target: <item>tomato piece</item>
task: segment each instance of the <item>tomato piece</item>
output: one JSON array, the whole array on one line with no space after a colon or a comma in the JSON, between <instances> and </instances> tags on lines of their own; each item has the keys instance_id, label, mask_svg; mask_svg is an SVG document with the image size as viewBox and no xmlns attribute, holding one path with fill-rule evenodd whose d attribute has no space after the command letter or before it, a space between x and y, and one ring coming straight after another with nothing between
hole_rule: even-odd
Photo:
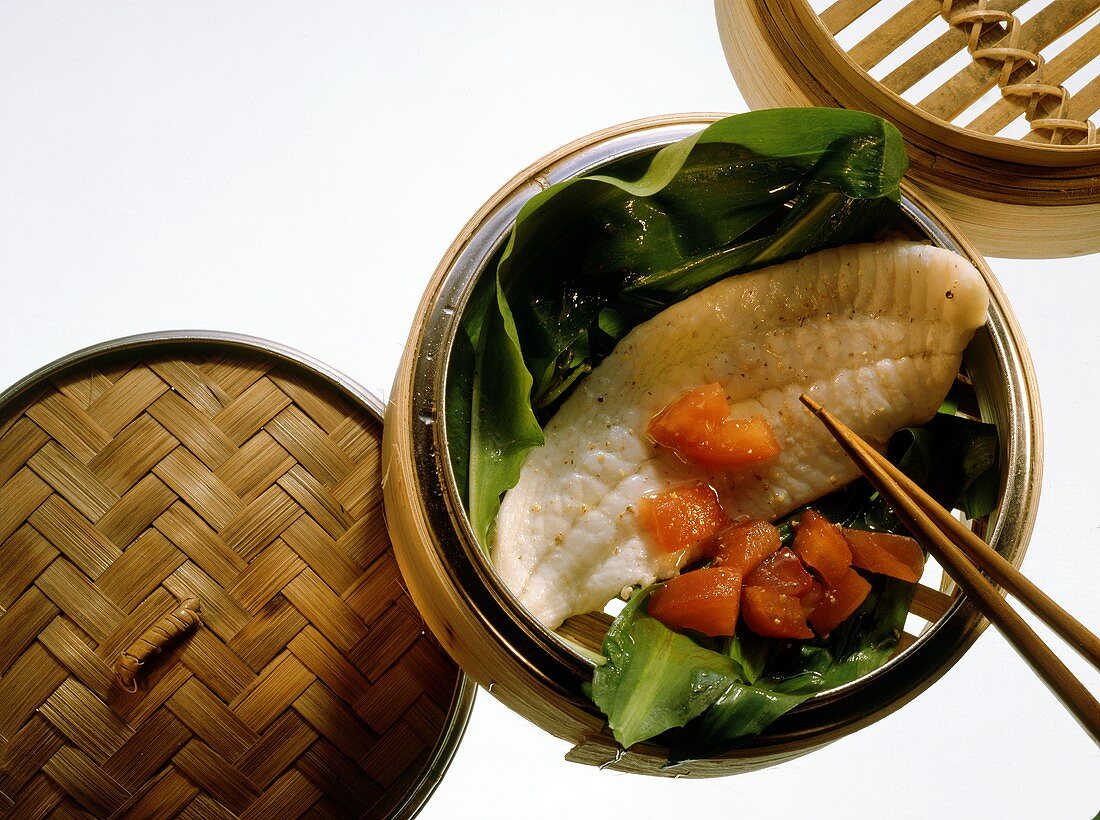
<instances>
[{"instance_id":1,"label":"tomato piece","mask_svg":"<svg viewBox=\"0 0 1100 820\"><path fill-rule=\"evenodd\" d=\"M729 405L721 385L716 382L689 391L666 408L651 420L646 431L655 443L673 450L685 461L711 468L737 468L773 458L781 451L768 422L761 416L744 419L728 419Z\"/></svg>"},{"instance_id":2,"label":"tomato piece","mask_svg":"<svg viewBox=\"0 0 1100 820\"><path fill-rule=\"evenodd\" d=\"M743 620L751 630L762 636L782 638L810 638L814 635L807 626L801 603L798 597L783 594L775 590L753 586L746 586L742 594L741 613Z\"/></svg>"},{"instance_id":3,"label":"tomato piece","mask_svg":"<svg viewBox=\"0 0 1100 820\"><path fill-rule=\"evenodd\" d=\"M642 526L651 533L658 546L670 553L685 550L696 552L695 548L727 526L730 522L719 501L717 493L710 485L697 481L692 483L673 487L651 496L644 496L640 501L638 510Z\"/></svg>"},{"instance_id":4,"label":"tomato piece","mask_svg":"<svg viewBox=\"0 0 1100 820\"><path fill-rule=\"evenodd\" d=\"M815 582L812 576L808 573L799 559L790 549L783 547L763 561L760 565L745 576L744 581L745 586L762 587L795 597L800 597L812 588Z\"/></svg>"},{"instance_id":5,"label":"tomato piece","mask_svg":"<svg viewBox=\"0 0 1100 820\"><path fill-rule=\"evenodd\" d=\"M773 458L779 454L780 448L770 425L761 415L745 419L728 419L699 439L682 442L675 448L683 459L705 467L731 469L750 465Z\"/></svg>"},{"instance_id":6,"label":"tomato piece","mask_svg":"<svg viewBox=\"0 0 1100 820\"><path fill-rule=\"evenodd\" d=\"M834 586L846 577L851 565L852 557L850 548L839 528L813 509L807 511L801 516L793 546L795 552L802 561L817 572L829 586Z\"/></svg>"},{"instance_id":7,"label":"tomato piece","mask_svg":"<svg viewBox=\"0 0 1100 820\"><path fill-rule=\"evenodd\" d=\"M800 597L803 613L808 620L825 595L826 588L820 581L814 580L809 588Z\"/></svg>"},{"instance_id":8,"label":"tomato piece","mask_svg":"<svg viewBox=\"0 0 1100 820\"><path fill-rule=\"evenodd\" d=\"M672 578L652 594L647 604L647 613L670 628L678 630L691 629L712 637L733 635L741 601L741 575L727 568L711 567L692 571Z\"/></svg>"},{"instance_id":9,"label":"tomato piece","mask_svg":"<svg viewBox=\"0 0 1100 820\"><path fill-rule=\"evenodd\" d=\"M729 405L723 389L719 383L715 382L689 391L656 415L649 423L647 433L656 443L675 449L681 442L693 440L700 430L709 430L721 424L729 414Z\"/></svg>"},{"instance_id":10,"label":"tomato piece","mask_svg":"<svg viewBox=\"0 0 1100 820\"><path fill-rule=\"evenodd\" d=\"M919 580L924 570L925 556L918 543L910 537L881 532L871 532L844 528L842 532L849 545L852 557L852 565L876 573L882 574L905 581L915 582Z\"/></svg>"},{"instance_id":11,"label":"tomato piece","mask_svg":"<svg viewBox=\"0 0 1100 820\"><path fill-rule=\"evenodd\" d=\"M842 577L838 583L829 586L809 617L809 621L821 636L826 636L856 611L866 598L871 588L870 584L857 572L849 567L847 574Z\"/></svg>"},{"instance_id":12,"label":"tomato piece","mask_svg":"<svg viewBox=\"0 0 1100 820\"><path fill-rule=\"evenodd\" d=\"M740 573L743 577L757 568L763 560L781 548L781 539L779 531L769 523L761 520L752 520L734 526L718 534L715 564L733 569Z\"/></svg>"}]
</instances>

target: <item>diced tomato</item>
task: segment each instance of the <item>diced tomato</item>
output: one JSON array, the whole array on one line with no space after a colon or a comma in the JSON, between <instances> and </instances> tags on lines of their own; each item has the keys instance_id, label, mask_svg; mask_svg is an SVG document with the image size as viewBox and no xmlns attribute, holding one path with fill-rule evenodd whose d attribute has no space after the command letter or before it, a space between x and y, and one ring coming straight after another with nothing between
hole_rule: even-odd
<instances>
[{"instance_id":1,"label":"diced tomato","mask_svg":"<svg viewBox=\"0 0 1100 820\"><path fill-rule=\"evenodd\" d=\"M746 587L763 587L787 595L801 598L815 583L813 577L808 573L799 559L790 549L783 547L766 559L755 569L745 576L744 583Z\"/></svg>"},{"instance_id":2,"label":"diced tomato","mask_svg":"<svg viewBox=\"0 0 1100 820\"><path fill-rule=\"evenodd\" d=\"M747 626L753 631L762 636L782 638L812 638L813 634L806 624L806 619L799 598L783 594L774 590L761 587L745 586L742 597L741 614Z\"/></svg>"},{"instance_id":3,"label":"diced tomato","mask_svg":"<svg viewBox=\"0 0 1100 820\"><path fill-rule=\"evenodd\" d=\"M840 529L815 510L808 510L801 516L793 546L795 552L804 563L816 571L825 581L827 585L834 586L846 577L852 561L851 551Z\"/></svg>"},{"instance_id":4,"label":"diced tomato","mask_svg":"<svg viewBox=\"0 0 1100 820\"><path fill-rule=\"evenodd\" d=\"M741 601L741 575L729 569L714 567L692 571L672 578L652 594L647 604L647 613L670 628L679 630L691 629L709 636L731 636L734 632Z\"/></svg>"},{"instance_id":5,"label":"diced tomato","mask_svg":"<svg viewBox=\"0 0 1100 820\"><path fill-rule=\"evenodd\" d=\"M820 581L814 580L809 588L800 597L802 607L804 615L808 620L825 595L826 588Z\"/></svg>"},{"instance_id":6,"label":"diced tomato","mask_svg":"<svg viewBox=\"0 0 1100 820\"><path fill-rule=\"evenodd\" d=\"M769 424L761 415L745 419L729 419L697 440L681 442L675 449L685 460L705 467L731 469L745 466L768 460L778 455L781 450Z\"/></svg>"},{"instance_id":7,"label":"diced tomato","mask_svg":"<svg viewBox=\"0 0 1100 820\"><path fill-rule=\"evenodd\" d=\"M650 532L658 545L666 552L689 551L692 561L702 556L703 543L724 528L730 523L719 501L717 492L710 486L699 481L674 487L652 496L644 496L639 503L639 514L643 527Z\"/></svg>"},{"instance_id":8,"label":"diced tomato","mask_svg":"<svg viewBox=\"0 0 1100 820\"><path fill-rule=\"evenodd\" d=\"M670 448L686 461L710 468L737 468L773 458L781 451L767 420L760 416L744 419L728 419L729 405L721 385L717 382L689 391L652 419L646 430L650 438L659 445Z\"/></svg>"},{"instance_id":9,"label":"diced tomato","mask_svg":"<svg viewBox=\"0 0 1100 820\"><path fill-rule=\"evenodd\" d=\"M760 520L752 520L729 528L718 535L715 563L720 566L724 566L739 572L743 577L754 570L763 560L777 551L781 545L781 538L777 529L767 522Z\"/></svg>"},{"instance_id":10,"label":"diced tomato","mask_svg":"<svg viewBox=\"0 0 1100 820\"><path fill-rule=\"evenodd\" d=\"M691 440L700 429L712 429L725 420L729 412L729 405L723 389L719 383L715 382L689 391L671 404L653 418L648 425L647 432L654 441L667 447L676 447L680 441Z\"/></svg>"},{"instance_id":11,"label":"diced tomato","mask_svg":"<svg viewBox=\"0 0 1100 820\"><path fill-rule=\"evenodd\" d=\"M852 565L877 573L906 581L917 582L923 574L925 556L919 545L913 538L889 533L863 531L844 528L843 534L849 545L852 557Z\"/></svg>"},{"instance_id":12,"label":"diced tomato","mask_svg":"<svg viewBox=\"0 0 1100 820\"><path fill-rule=\"evenodd\" d=\"M820 635L825 636L854 613L864 601L872 586L857 572L850 568L838 583L829 586L809 617L809 621Z\"/></svg>"}]
</instances>

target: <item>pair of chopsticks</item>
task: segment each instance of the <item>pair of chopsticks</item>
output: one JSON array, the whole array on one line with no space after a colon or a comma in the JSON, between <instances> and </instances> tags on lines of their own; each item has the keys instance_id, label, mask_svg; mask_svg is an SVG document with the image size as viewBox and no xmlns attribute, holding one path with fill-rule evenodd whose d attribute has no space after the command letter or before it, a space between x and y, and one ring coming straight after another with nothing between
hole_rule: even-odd
<instances>
[{"instance_id":1,"label":"pair of chopsticks","mask_svg":"<svg viewBox=\"0 0 1100 820\"><path fill-rule=\"evenodd\" d=\"M874 486L890 504L895 514L978 608L1002 633L1088 732L1100 745L1100 704L1002 596L986 576L1001 586L1043 621L1095 667L1100 670L1100 640L941 506L895 466L814 400L804 393L800 399L823 423Z\"/></svg>"}]
</instances>

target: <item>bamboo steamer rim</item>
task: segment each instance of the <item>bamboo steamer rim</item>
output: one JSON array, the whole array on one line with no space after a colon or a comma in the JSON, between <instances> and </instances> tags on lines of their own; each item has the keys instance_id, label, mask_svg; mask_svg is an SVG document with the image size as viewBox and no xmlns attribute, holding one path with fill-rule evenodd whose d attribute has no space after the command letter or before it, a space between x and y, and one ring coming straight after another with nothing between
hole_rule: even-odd
<instances>
[{"instance_id":1,"label":"bamboo steamer rim","mask_svg":"<svg viewBox=\"0 0 1100 820\"><path fill-rule=\"evenodd\" d=\"M927 189L952 218L963 224L982 250L993 255L1036 258L1076 255L1100 250L1100 144L1054 145L986 134L947 122L912 104L872 77L842 48L807 0L715 0L720 34L729 67L746 99L753 108L792 105L843 107L877 114L896 124L906 138L912 178Z\"/></svg>"},{"instance_id":2,"label":"bamboo steamer rim","mask_svg":"<svg viewBox=\"0 0 1100 820\"><path fill-rule=\"evenodd\" d=\"M782 719L783 731L774 737L769 731L721 758L664 769L666 750L647 742L624 753L616 744L601 714L581 690L591 676L592 663L536 621L504 586L479 548L461 504L447 452L447 432L441 421L445 407L446 365L472 282L502 243L523 201L557 181L591 171L613 160L658 148L701 129L724 114L680 114L652 117L608 128L563 146L516 175L474 215L445 254L426 290L397 374L386 419L384 446L387 508L391 535L403 574L425 620L464 671L510 708L554 735L575 744L566 759L621 771L664 776L711 777L755 769L799 756L877 720L917 696L957 661L987 624L970 602L932 592L935 623L886 665L852 683L814 697ZM1012 461L1000 509L986 537L1018 565L1034 525L1042 466L1041 416L1033 368L1017 324L1001 288L975 247L909 183L903 184L907 213L933 237L971 258L992 292L988 355L1007 369L989 376L983 389L1001 394L1002 402L982 409L1002 429L1004 450Z\"/></svg>"},{"instance_id":3,"label":"bamboo steamer rim","mask_svg":"<svg viewBox=\"0 0 1100 820\"><path fill-rule=\"evenodd\" d=\"M6 747L0 758L0 812L180 813L190 817L236 816L250 813L414 816L431 796L453 758L469 716L475 689L429 636L403 588L381 518L380 479L381 401L332 368L291 348L254 337L213 331L169 331L128 337L85 348L49 364L0 393L0 553L10 565L0 571L0 708ZM28 564L30 554L53 558L42 566ZM140 647L147 639L164 647L149 653Z\"/></svg>"}]
</instances>

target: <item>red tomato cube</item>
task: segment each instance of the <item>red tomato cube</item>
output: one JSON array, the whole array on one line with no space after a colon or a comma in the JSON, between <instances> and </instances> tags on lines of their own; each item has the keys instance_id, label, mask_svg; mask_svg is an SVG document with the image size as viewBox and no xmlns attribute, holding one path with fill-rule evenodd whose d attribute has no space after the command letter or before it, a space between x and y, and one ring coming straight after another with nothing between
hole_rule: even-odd
<instances>
[{"instance_id":1,"label":"red tomato cube","mask_svg":"<svg viewBox=\"0 0 1100 820\"><path fill-rule=\"evenodd\" d=\"M850 568L838 583L829 586L808 619L820 636L826 636L856 611L866 598L872 586L857 572Z\"/></svg>"},{"instance_id":2,"label":"red tomato cube","mask_svg":"<svg viewBox=\"0 0 1100 820\"><path fill-rule=\"evenodd\" d=\"M795 552L802 561L817 572L829 586L834 586L845 578L850 568L852 557L848 544L838 527L830 522L819 513L812 509L807 511L801 516L793 546Z\"/></svg>"},{"instance_id":3,"label":"red tomato cube","mask_svg":"<svg viewBox=\"0 0 1100 820\"><path fill-rule=\"evenodd\" d=\"M761 587L745 586L742 597L741 614L746 625L753 631L760 635L769 637L801 639L813 637L813 633L807 626L801 603L797 597L786 595L774 590Z\"/></svg>"},{"instance_id":4,"label":"red tomato cube","mask_svg":"<svg viewBox=\"0 0 1100 820\"><path fill-rule=\"evenodd\" d=\"M638 510L642 525L653 537L655 542L666 552L689 551L691 560L701 557L703 543L728 525L730 521L719 502L717 493L712 487L701 482L677 486L651 496L644 496L640 501Z\"/></svg>"},{"instance_id":5,"label":"red tomato cube","mask_svg":"<svg viewBox=\"0 0 1100 820\"><path fill-rule=\"evenodd\" d=\"M685 461L710 468L729 469L746 466L775 457L781 451L768 422L761 416L744 419L728 419L729 405L721 385L716 382L690 391L678 399L651 420L647 428L648 435L655 443L673 450Z\"/></svg>"},{"instance_id":6,"label":"red tomato cube","mask_svg":"<svg viewBox=\"0 0 1100 820\"><path fill-rule=\"evenodd\" d=\"M745 586L762 587L795 597L802 597L815 583L813 577L808 573L800 560L790 549L783 547L766 559L755 569L746 575L744 579Z\"/></svg>"},{"instance_id":7,"label":"red tomato cube","mask_svg":"<svg viewBox=\"0 0 1100 820\"><path fill-rule=\"evenodd\" d=\"M923 574L925 559L925 555L917 542L912 538L891 533L863 531L845 528L842 533L850 548L852 565L876 573L911 582L917 582Z\"/></svg>"},{"instance_id":8,"label":"red tomato cube","mask_svg":"<svg viewBox=\"0 0 1100 820\"><path fill-rule=\"evenodd\" d=\"M720 533L717 538L715 564L733 569L744 577L755 569L763 560L777 551L781 545L781 538L778 530L767 522L760 520L751 520L734 526Z\"/></svg>"},{"instance_id":9,"label":"red tomato cube","mask_svg":"<svg viewBox=\"0 0 1100 820\"><path fill-rule=\"evenodd\" d=\"M715 567L695 570L672 578L654 592L646 604L648 614L675 630L691 629L712 637L733 635L739 611L741 598L741 578L739 574L728 569Z\"/></svg>"}]
</instances>

